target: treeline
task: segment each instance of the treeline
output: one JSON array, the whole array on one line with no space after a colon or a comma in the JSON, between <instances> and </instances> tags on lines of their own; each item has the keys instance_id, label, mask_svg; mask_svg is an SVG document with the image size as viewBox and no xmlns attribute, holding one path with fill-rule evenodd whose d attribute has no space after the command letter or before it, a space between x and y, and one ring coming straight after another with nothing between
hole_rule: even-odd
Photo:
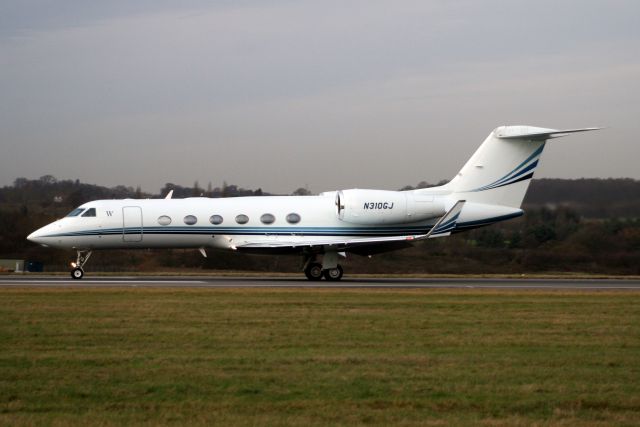
<instances>
[{"instance_id":1,"label":"treeline","mask_svg":"<svg viewBox=\"0 0 640 427\"><path fill-rule=\"evenodd\" d=\"M523 203L523 209L527 210L545 207L552 209L563 207L571 208L584 218L627 218L640 217L640 181L628 178L622 178L596 179L533 179ZM423 181L415 186L405 186L401 190L408 190L420 188L426 188L444 184L448 181L440 181L436 185Z\"/></svg>"},{"instance_id":2,"label":"treeline","mask_svg":"<svg viewBox=\"0 0 640 427\"><path fill-rule=\"evenodd\" d=\"M270 195L261 189L251 190L233 185L229 185L225 182L219 187L213 187L210 182L206 188L202 188L196 181L192 187L187 187L171 183L165 184L158 193L149 193L142 191L140 187L135 187L121 185L109 188L97 185L82 183L78 180L58 180L50 175L46 175L32 181L25 178L17 178L12 186L7 186L0 188L0 205L38 204L42 206L48 206L56 204L68 207L74 207L92 200L103 199L144 198L162 198L172 189L174 198L199 197L233 197ZM298 189L294 193L304 192L304 189Z\"/></svg>"},{"instance_id":3,"label":"treeline","mask_svg":"<svg viewBox=\"0 0 640 427\"><path fill-rule=\"evenodd\" d=\"M533 181L525 202L526 214L521 218L441 239L432 239L406 250L384 254L370 259L352 256L346 261L348 272L373 273L510 273L525 274L531 272L583 272L605 274L640 274L640 181L628 179L582 180L541 179ZM269 194L260 190L248 190L224 183L220 186L201 188L196 182L191 188L168 183L155 194L144 193L138 188L122 186L110 188L45 176L37 180L17 179L13 185L0 188L0 258L17 258L44 262L46 271L65 270L73 256L72 252L43 248L26 241L25 237L35 229L64 215L74 207L94 199L163 197L172 189L175 197L229 197ZM95 271L113 271L185 269L219 269L299 271L301 261L296 257L265 257L223 252L217 252L205 260L195 250L159 250L155 251L105 251L92 258L89 268ZM308 190L300 188L294 194L309 194ZM420 187L429 187L429 183L419 183Z\"/></svg>"},{"instance_id":4,"label":"treeline","mask_svg":"<svg viewBox=\"0 0 640 427\"><path fill-rule=\"evenodd\" d=\"M56 206L71 208L92 200L101 199L140 198L162 198L172 189L174 198L198 197L202 196L212 198L273 195L259 188L255 190L247 189L223 182L220 186L214 186L210 183L204 188L196 181L191 187L167 182L157 193L143 192L140 187L123 186L107 187L83 183L78 180L58 180L49 174L33 181L25 178L17 178L13 185L0 188L0 208L26 206L35 204L43 207ZM631 218L640 217L640 180L628 179L533 179L523 205L524 210L543 208L556 209L561 207L570 208L583 218ZM443 181L433 184L423 181L415 186L406 185L401 190L430 187L447 183ZM308 195L312 193L307 188L298 188L290 194L295 195Z\"/></svg>"},{"instance_id":5,"label":"treeline","mask_svg":"<svg viewBox=\"0 0 640 427\"><path fill-rule=\"evenodd\" d=\"M524 209L543 206L552 208L563 207L568 207L579 213L583 218L631 218L640 217L640 181L632 179L579 179L575 180L557 179L540 179L533 180L524 202Z\"/></svg>"}]
</instances>

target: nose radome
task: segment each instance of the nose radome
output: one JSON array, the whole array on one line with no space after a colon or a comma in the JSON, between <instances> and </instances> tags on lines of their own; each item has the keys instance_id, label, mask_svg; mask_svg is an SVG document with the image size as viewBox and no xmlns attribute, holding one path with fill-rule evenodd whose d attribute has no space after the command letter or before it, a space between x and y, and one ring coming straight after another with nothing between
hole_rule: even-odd
<instances>
[{"instance_id":1,"label":"nose radome","mask_svg":"<svg viewBox=\"0 0 640 427\"><path fill-rule=\"evenodd\" d=\"M43 235L42 230L42 228L33 232L29 235L27 236L27 240L31 241L32 242L40 244L44 244L44 240L42 236Z\"/></svg>"}]
</instances>

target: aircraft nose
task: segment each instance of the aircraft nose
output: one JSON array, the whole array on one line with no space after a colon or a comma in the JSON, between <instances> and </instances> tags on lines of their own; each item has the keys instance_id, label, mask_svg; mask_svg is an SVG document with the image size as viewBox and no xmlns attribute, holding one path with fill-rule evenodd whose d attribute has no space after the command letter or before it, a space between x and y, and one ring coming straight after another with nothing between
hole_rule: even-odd
<instances>
[{"instance_id":1,"label":"aircraft nose","mask_svg":"<svg viewBox=\"0 0 640 427\"><path fill-rule=\"evenodd\" d=\"M42 245L44 245L44 240L42 230L42 228L33 232L29 235L27 236L27 240Z\"/></svg>"}]
</instances>

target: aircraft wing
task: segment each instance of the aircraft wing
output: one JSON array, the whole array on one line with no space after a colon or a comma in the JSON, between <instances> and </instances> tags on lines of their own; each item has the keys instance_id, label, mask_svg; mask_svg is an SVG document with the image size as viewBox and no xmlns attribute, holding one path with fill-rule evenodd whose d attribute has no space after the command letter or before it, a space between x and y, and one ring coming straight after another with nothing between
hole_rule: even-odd
<instances>
[{"instance_id":1,"label":"aircraft wing","mask_svg":"<svg viewBox=\"0 0 640 427\"><path fill-rule=\"evenodd\" d=\"M444 216L440 218L427 234L372 237L355 237L351 238L342 236L330 237L320 240L312 240L306 241L302 240L290 241L254 242L239 243L235 245L235 248L240 250L245 249L292 249L308 247L322 247L325 249L333 249L341 251L353 248L365 246L388 245L396 243L404 243L408 244L414 241L431 238L448 236L454 230L461 211L466 201L462 200L457 202Z\"/></svg>"},{"instance_id":2,"label":"aircraft wing","mask_svg":"<svg viewBox=\"0 0 640 427\"><path fill-rule=\"evenodd\" d=\"M374 244L381 244L393 242L410 241L415 240L415 236L407 235L405 236L391 236L363 238L350 238L342 236L331 237L321 240L315 240L303 241L305 240L291 241L259 242L249 242L235 245L237 249L263 249L316 247L336 247L336 249L345 249L354 246L360 246Z\"/></svg>"}]
</instances>

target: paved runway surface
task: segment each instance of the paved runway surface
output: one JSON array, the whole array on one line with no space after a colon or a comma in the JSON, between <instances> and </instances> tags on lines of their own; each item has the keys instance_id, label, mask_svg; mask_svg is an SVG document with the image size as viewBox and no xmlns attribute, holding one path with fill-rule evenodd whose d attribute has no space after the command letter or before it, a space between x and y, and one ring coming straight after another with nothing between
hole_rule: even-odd
<instances>
[{"instance_id":1,"label":"paved runway surface","mask_svg":"<svg viewBox=\"0 0 640 427\"><path fill-rule=\"evenodd\" d=\"M345 278L339 282L329 282L325 281L311 282L302 277L274 277L264 278L242 277L217 277L205 276L201 277L167 276L156 277L148 276L93 276L89 274L82 280L77 281L63 276L0 276L0 287L78 287L87 288L110 287L138 287L161 288L173 287L186 288L344 288L348 289L359 288L404 289L426 288L441 289L506 289L529 290L541 289L556 290L607 290L640 291L640 280L578 279L492 279L470 278Z\"/></svg>"}]
</instances>

